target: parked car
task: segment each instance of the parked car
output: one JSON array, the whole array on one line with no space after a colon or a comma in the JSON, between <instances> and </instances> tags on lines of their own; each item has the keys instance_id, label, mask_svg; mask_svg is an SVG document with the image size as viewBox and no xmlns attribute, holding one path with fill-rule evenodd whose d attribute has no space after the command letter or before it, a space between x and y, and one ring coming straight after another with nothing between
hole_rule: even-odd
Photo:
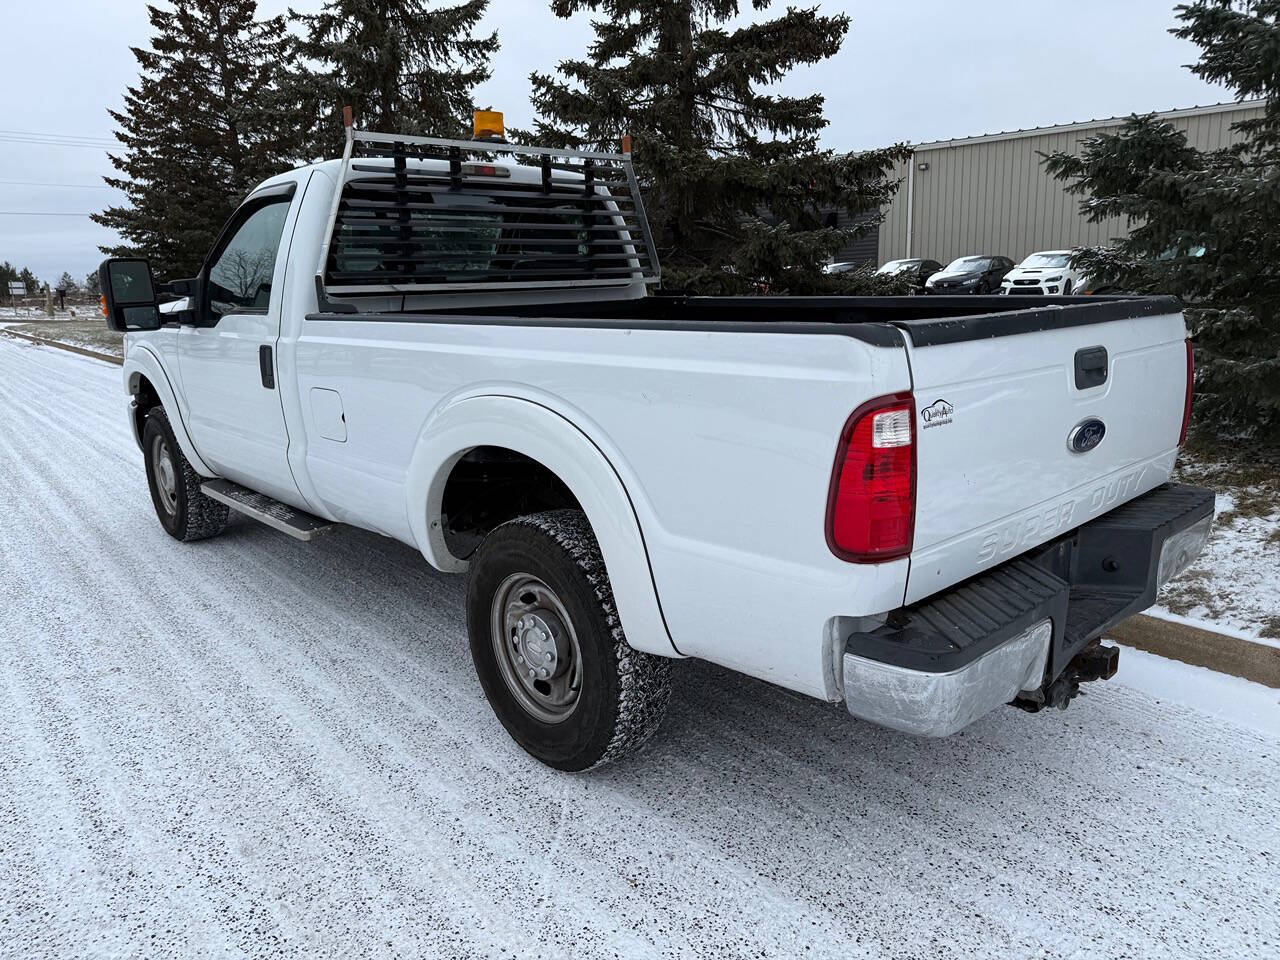
<instances>
[{"instance_id":1,"label":"parked car","mask_svg":"<svg viewBox=\"0 0 1280 960\"><path fill-rule=\"evenodd\" d=\"M910 258L888 261L877 270L878 275L901 276L910 280L914 289L919 293L923 293L925 289L925 284L929 277L943 269L942 264L932 259Z\"/></svg>"},{"instance_id":2,"label":"parked car","mask_svg":"<svg viewBox=\"0 0 1280 960\"><path fill-rule=\"evenodd\" d=\"M1003 279L1001 292L1007 295L1064 296L1082 292L1087 281L1083 271L1071 267L1072 250L1034 252L1012 269Z\"/></svg>"},{"instance_id":3,"label":"parked car","mask_svg":"<svg viewBox=\"0 0 1280 960\"><path fill-rule=\"evenodd\" d=\"M1013 262L1005 256L979 255L962 257L954 260L943 270L929 277L925 285L925 293L940 294L988 294L998 291L1003 278L1013 266Z\"/></svg>"},{"instance_id":4,"label":"parked car","mask_svg":"<svg viewBox=\"0 0 1280 960\"><path fill-rule=\"evenodd\" d=\"M1154 602L1158 586L1188 567L1208 538L1213 492L1168 482L1187 424L1191 383L1184 317L1174 300L1113 300L1083 305L1064 327L1043 306L994 297L973 308L906 298L648 296L659 275L629 156L349 131L344 156L268 178L233 213L197 277L163 285L180 302L164 312L146 260L109 258L99 270L109 326L124 333L123 385L155 512L164 530L181 542L219 535L233 509L305 542L342 523L409 543L438 571L467 573L466 622L478 681L502 726L536 759L572 771L621 758L651 736L668 703L673 659L699 657L828 702L843 701L852 715L914 734L949 735L1011 700L1027 710L1066 706L1083 683L1115 673L1117 649L1099 644L1104 630ZM428 675L448 636L395 638ZM210 577L224 576L239 550L204 552ZM165 562L160 552L136 589L165 589Z\"/></svg>"}]
</instances>

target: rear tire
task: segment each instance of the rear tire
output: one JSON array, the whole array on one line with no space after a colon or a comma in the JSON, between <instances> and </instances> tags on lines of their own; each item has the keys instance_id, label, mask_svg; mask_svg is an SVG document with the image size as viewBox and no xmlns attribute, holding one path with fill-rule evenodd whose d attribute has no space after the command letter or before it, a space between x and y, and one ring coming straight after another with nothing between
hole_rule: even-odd
<instances>
[{"instance_id":1,"label":"rear tire","mask_svg":"<svg viewBox=\"0 0 1280 960\"><path fill-rule=\"evenodd\" d=\"M472 559L467 594L468 632L475 667L492 710L514 740L537 760L560 770L581 771L620 759L644 746L659 726L670 700L670 660L632 650L623 633L600 550L584 513L576 510L557 510L517 518L490 531Z\"/></svg>"},{"instance_id":2,"label":"rear tire","mask_svg":"<svg viewBox=\"0 0 1280 960\"><path fill-rule=\"evenodd\" d=\"M164 409L156 405L147 414L142 437L148 484L156 514L165 530L176 539L187 542L209 538L221 533L227 525L229 511L227 506L204 495L200 489L204 479L194 471L177 442Z\"/></svg>"}]
</instances>

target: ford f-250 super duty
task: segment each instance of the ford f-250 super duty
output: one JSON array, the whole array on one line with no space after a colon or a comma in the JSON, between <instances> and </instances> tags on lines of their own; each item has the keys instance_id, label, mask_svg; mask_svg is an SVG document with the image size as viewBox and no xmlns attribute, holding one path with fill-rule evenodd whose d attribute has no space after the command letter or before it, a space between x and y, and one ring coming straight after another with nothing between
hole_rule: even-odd
<instances>
[{"instance_id":1,"label":"ford f-250 super duty","mask_svg":"<svg viewBox=\"0 0 1280 960\"><path fill-rule=\"evenodd\" d=\"M1010 298L698 298L649 294L659 270L629 156L349 131L344 157L279 174L257 187L228 222L198 277L156 286L145 260L109 259L100 270L110 325L127 332L123 378L155 508L166 531L184 542L219 534L234 508L304 540L344 523L412 544L440 571L468 572L467 621L476 671L496 715L520 746L550 765L575 771L617 758L649 737L666 709L671 659L695 656L827 701L844 701L852 715L915 734L949 735L1002 704L1064 707L1084 682L1111 676L1117 653L1098 641L1107 628L1153 602L1158 586L1184 569L1205 544L1214 507L1210 491L1168 483L1190 412L1191 352L1178 303L1163 299L1058 298L1051 307Z\"/></svg>"}]
</instances>

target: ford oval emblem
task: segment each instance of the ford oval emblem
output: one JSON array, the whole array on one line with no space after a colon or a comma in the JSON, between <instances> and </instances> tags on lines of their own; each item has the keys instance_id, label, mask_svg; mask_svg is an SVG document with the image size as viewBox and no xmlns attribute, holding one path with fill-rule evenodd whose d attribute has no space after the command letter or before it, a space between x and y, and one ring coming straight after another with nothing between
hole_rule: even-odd
<instances>
[{"instance_id":1,"label":"ford oval emblem","mask_svg":"<svg viewBox=\"0 0 1280 960\"><path fill-rule=\"evenodd\" d=\"M1087 453L1097 447L1103 440L1106 430L1105 424L1098 418L1087 418L1075 426L1068 435L1067 446L1071 452L1079 454Z\"/></svg>"}]
</instances>

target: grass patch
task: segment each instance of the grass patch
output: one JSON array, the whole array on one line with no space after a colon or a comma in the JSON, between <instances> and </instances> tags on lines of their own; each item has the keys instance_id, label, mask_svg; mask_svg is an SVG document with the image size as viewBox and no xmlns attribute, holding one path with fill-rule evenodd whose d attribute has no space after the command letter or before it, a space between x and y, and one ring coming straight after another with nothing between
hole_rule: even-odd
<instances>
[{"instance_id":1,"label":"grass patch","mask_svg":"<svg viewBox=\"0 0 1280 960\"><path fill-rule=\"evenodd\" d=\"M1230 493L1233 500L1232 509L1219 515L1218 522L1230 524L1241 518L1269 518L1280 512L1280 450L1272 446L1248 440L1228 443L1205 435L1204 430L1192 434L1175 468L1174 480L1197 484Z\"/></svg>"},{"instance_id":2,"label":"grass patch","mask_svg":"<svg viewBox=\"0 0 1280 960\"><path fill-rule=\"evenodd\" d=\"M104 321L99 319L87 320L65 320L52 319L34 322L12 324L7 328L26 334L118 356L123 356L123 335L108 329Z\"/></svg>"}]
</instances>

